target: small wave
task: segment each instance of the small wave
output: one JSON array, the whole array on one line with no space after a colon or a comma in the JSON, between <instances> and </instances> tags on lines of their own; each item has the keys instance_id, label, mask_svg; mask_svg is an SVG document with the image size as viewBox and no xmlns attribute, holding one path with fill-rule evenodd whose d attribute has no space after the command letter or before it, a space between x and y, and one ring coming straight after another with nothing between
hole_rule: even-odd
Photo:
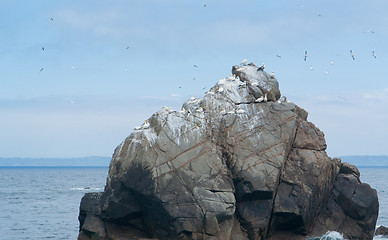
<instances>
[{"instance_id":1,"label":"small wave","mask_svg":"<svg viewBox=\"0 0 388 240\"><path fill-rule=\"evenodd\" d=\"M82 187L72 187L74 188L70 188L69 190L76 191L101 191L102 189L103 188L98 188Z\"/></svg>"},{"instance_id":2,"label":"small wave","mask_svg":"<svg viewBox=\"0 0 388 240\"><path fill-rule=\"evenodd\" d=\"M309 240L344 240L343 235L341 233L334 231L328 231L327 233L320 237L310 238L306 239Z\"/></svg>"}]
</instances>

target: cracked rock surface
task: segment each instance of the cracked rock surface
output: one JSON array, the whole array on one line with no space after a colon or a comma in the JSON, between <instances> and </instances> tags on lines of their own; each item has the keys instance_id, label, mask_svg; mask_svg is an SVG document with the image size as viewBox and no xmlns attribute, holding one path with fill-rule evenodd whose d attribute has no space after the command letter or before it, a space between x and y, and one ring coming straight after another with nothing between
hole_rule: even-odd
<instances>
[{"instance_id":1,"label":"cracked rock surface","mask_svg":"<svg viewBox=\"0 0 388 240\"><path fill-rule=\"evenodd\" d=\"M179 111L164 108L150 117L114 150L104 193L86 193L81 202L79 219L80 223L79 240L100 239L118 240L131 239L227 239L233 240L263 239L301 239L305 236L319 236L331 229L340 232L351 239L372 239L378 213L378 201L376 191L366 184L360 182L358 168L327 156L324 135L320 130L307 120L307 112L293 103L279 100L280 96L279 84L275 78L253 64L233 67L231 77L221 80L200 99L194 98L187 100Z\"/></svg>"}]
</instances>

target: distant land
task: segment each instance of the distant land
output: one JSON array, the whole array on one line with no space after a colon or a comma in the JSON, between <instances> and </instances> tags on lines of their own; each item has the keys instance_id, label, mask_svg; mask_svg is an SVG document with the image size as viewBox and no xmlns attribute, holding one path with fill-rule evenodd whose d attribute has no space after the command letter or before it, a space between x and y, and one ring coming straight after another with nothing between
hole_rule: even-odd
<instances>
[{"instance_id":1,"label":"distant land","mask_svg":"<svg viewBox=\"0 0 388 240\"><path fill-rule=\"evenodd\" d=\"M112 158L110 157L92 156L91 157L69 158L0 158L0 167L108 167ZM344 156L338 157L344 162L348 162L359 167L388 167L388 156L382 155L378 156L368 155L363 156Z\"/></svg>"},{"instance_id":2,"label":"distant land","mask_svg":"<svg viewBox=\"0 0 388 240\"><path fill-rule=\"evenodd\" d=\"M347 162L352 164L358 167L388 167L388 156L382 155L365 155L363 156L345 156L339 157L342 161L343 162Z\"/></svg>"},{"instance_id":3,"label":"distant land","mask_svg":"<svg viewBox=\"0 0 388 240\"><path fill-rule=\"evenodd\" d=\"M68 158L0 158L0 167L108 167L110 163L111 157L92 156L92 157Z\"/></svg>"}]
</instances>

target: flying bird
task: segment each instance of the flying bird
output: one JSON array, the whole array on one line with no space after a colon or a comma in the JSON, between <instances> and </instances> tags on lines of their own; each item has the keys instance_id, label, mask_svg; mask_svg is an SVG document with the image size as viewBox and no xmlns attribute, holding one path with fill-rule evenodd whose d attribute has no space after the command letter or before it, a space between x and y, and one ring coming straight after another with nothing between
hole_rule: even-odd
<instances>
[{"instance_id":1,"label":"flying bird","mask_svg":"<svg viewBox=\"0 0 388 240\"><path fill-rule=\"evenodd\" d=\"M45 49L43 46L42 48L43 52Z\"/></svg>"},{"instance_id":2,"label":"flying bird","mask_svg":"<svg viewBox=\"0 0 388 240\"><path fill-rule=\"evenodd\" d=\"M129 46L127 46L126 48L128 51L129 47Z\"/></svg>"},{"instance_id":3,"label":"flying bird","mask_svg":"<svg viewBox=\"0 0 388 240\"><path fill-rule=\"evenodd\" d=\"M51 21L55 20L51 17L51 19L50 17Z\"/></svg>"},{"instance_id":4,"label":"flying bird","mask_svg":"<svg viewBox=\"0 0 388 240\"><path fill-rule=\"evenodd\" d=\"M204 8L205 7L208 5L204 4Z\"/></svg>"},{"instance_id":5,"label":"flying bird","mask_svg":"<svg viewBox=\"0 0 388 240\"><path fill-rule=\"evenodd\" d=\"M305 62L307 59L307 51L305 51L304 60Z\"/></svg>"},{"instance_id":6,"label":"flying bird","mask_svg":"<svg viewBox=\"0 0 388 240\"><path fill-rule=\"evenodd\" d=\"M281 55L275 55L279 58L281 58Z\"/></svg>"},{"instance_id":7,"label":"flying bird","mask_svg":"<svg viewBox=\"0 0 388 240\"><path fill-rule=\"evenodd\" d=\"M313 66L310 66L310 70L313 71Z\"/></svg>"},{"instance_id":8,"label":"flying bird","mask_svg":"<svg viewBox=\"0 0 388 240\"><path fill-rule=\"evenodd\" d=\"M351 54L353 60L355 60L355 57L352 51L353 50L350 50L350 54Z\"/></svg>"},{"instance_id":9,"label":"flying bird","mask_svg":"<svg viewBox=\"0 0 388 240\"><path fill-rule=\"evenodd\" d=\"M198 66L194 64L194 67L197 68L198 68Z\"/></svg>"},{"instance_id":10,"label":"flying bird","mask_svg":"<svg viewBox=\"0 0 388 240\"><path fill-rule=\"evenodd\" d=\"M374 51L372 51L372 56L375 58L377 58Z\"/></svg>"},{"instance_id":11,"label":"flying bird","mask_svg":"<svg viewBox=\"0 0 388 240\"><path fill-rule=\"evenodd\" d=\"M334 63L334 61L331 61L330 64L333 65Z\"/></svg>"},{"instance_id":12,"label":"flying bird","mask_svg":"<svg viewBox=\"0 0 388 240\"><path fill-rule=\"evenodd\" d=\"M40 72L43 71L44 68L42 67L40 70Z\"/></svg>"}]
</instances>

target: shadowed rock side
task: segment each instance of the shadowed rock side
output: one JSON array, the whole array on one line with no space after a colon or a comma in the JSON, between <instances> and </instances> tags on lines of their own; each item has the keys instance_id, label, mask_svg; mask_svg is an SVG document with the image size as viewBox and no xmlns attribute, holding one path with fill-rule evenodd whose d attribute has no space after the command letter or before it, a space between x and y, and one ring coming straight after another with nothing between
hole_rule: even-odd
<instances>
[{"instance_id":1,"label":"shadowed rock side","mask_svg":"<svg viewBox=\"0 0 388 240\"><path fill-rule=\"evenodd\" d=\"M253 64L232 67L233 76L219 81L202 99L192 98L185 102L179 112L164 108L150 117L116 148L113 155L104 193L86 193L81 202L79 219L80 227L79 240L94 239L225 239L237 240L254 239L295 239L322 234L329 230L337 230L352 239L372 239L378 212L378 203L376 191L366 184L360 183L358 170L353 166L328 157L325 151L326 145L323 133L307 120L307 112L294 104L286 101L279 101L280 93L277 80Z\"/></svg>"}]
</instances>

